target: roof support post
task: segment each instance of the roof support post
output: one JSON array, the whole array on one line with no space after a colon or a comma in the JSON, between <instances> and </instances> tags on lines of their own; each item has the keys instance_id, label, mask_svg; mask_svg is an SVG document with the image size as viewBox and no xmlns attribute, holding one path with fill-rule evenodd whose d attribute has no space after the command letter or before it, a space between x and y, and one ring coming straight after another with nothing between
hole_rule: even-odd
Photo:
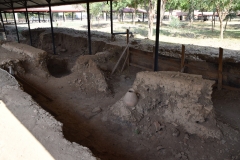
<instances>
[{"instance_id":1,"label":"roof support post","mask_svg":"<svg viewBox=\"0 0 240 160\"><path fill-rule=\"evenodd\" d=\"M5 38L7 38L5 27L3 20L2 13L3 12L0 12L0 16L3 27L4 32L5 34Z\"/></svg>"},{"instance_id":2,"label":"roof support post","mask_svg":"<svg viewBox=\"0 0 240 160\"><path fill-rule=\"evenodd\" d=\"M38 16L39 24L41 22L40 17L40 13L38 11Z\"/></svg>"},{"instance_id":3,"label":"roof support post","mask_svg":"<svg viewBox=\"0 0 240 160\"><path fill-rule=\"evenodd\" d=\"M16 20L15 16L15 12L13 6L13 4L12 0L11 0L11 4L13 15L15 26L17 37L18 43L20 43L18 31Z\"/></svg>"},{"instance_id":4,"label":"roof support post","mask_svg":"<svg viewBox=\"0 0 240 160\"><path fill-rule=\"evenodd\" d=\"M144 21L144 11L143 13L143 23Z\"/></svg>"},{"instance_id":5,"label":"roof support post","mask_svg":"<svg viewBox=\"0 0 240 160\"><path fill-rule=\"evenodd\" d=\"M44 12L43 15L43 22L45 22L44 16Z\"/></svg>"},{"instance_id":6,"label":"roof support post","mask_svg":"<svg viewBox=\"0 0 240 160\"><path fill-rule=\"evenodd\" d=\"M24 4L26 10L25 17L26 15L26 20L28 24L29 35L30 41L30 45L33 46L32 41L32 37L31 32L29 19L28 15L27 2L26 0Z\"/></svg>"},{"instance_id":7,"label":"roof support post","mask_svg":"<svg viewBox=\"0 0 240 160\"><path fill-rule=\"evenodd\" d=\"M155 49L154 64L154 71L158 71L158 58L159 42L159 38L160 22L160 12L161 0L157 0L157 15L156 30L156 36L155 45Z\"/></svg>"},{"instance_id":8,"label":"roof support post","mask_svg":"<svg viewBox=\"0 0 240 160\"><path fill-rule=\"evenodd\" d=\"M112 15L112 0L110 0L110 21L111 21L111 36L113 34L113 15ZM106 17L107 17L107 14L106 14ZM106 13L107 13L107 12Z\"/></svg>"},{"instance_id":9,"label":"roof support post","mask_svg":"<svg viewBox=\"0 0 240 160\"><path fill-rule=\"evenodd\" d=\"M89 2L87 2L87 11L88 25L88 40L89 54L91 55L92 54L91 51L91 36L90 23L90 15Z\"/></svg>"},{"instance_id":10,"label":"roof support post","mask_svg":"<svg viewBox=\"0 0 240 160\"><path fill-rule=\"evenodd\" d=\"M6 23L8 23L6 12L4 12Z\"/></svg>"},{"instance_id":11,"label":"roof support post","mask_svg":"<svg viewBox=\"0 0 240 160\"><path fill-rule=\"evenodd\" d=\"M122 23L123 21L123 10L121 10L121 17L122 15L121 19L122 17Z\"/></svg>"},{"instance_id":12,"label":"roof support post","mask_svg":"<svg viewBox=\"0 0 240 160\"><path fill-rule=\"evenodd\" d=\"M53 50L54 56L56 53L55 47L54 34L52 21L53 19L52 18L51 5L51 0L45 0L48 2L49 8L49 12L50 20L51 28L52 40Z\"/></svg>"},{"instance_id":13,"label":"roof support post","mask_svg":"<svg viewBox=\"0 0 240 160\"><path fill-rule=\"evenodd\" d=\"M133 17L133 11L132 14L132 22L134 22Z\"/></svg>"},{"instance_id":14,"label":"roof support post","mask_svg":"<svg viewBox=\"0 0 240 160\"><path fill-rule=\"evenodd\" d=\"M64 11L63 13L63 20L65 23Z\"/></svg>"},{"instance_id":15,"label":"roof support post","mask_svg":"<svg viewBox=\"0 0 240 160\"><path fill-rule=\"evenodd\" d=\"M81 12L81 22L82 20L82 10Z\"/></svg>"},{"instance_id":16,"label":"roof support post","mask_svg":"<svg viewBox=\"0 0 240 160\"><path fill-rule=\"evenodd\" d=\"M72 20L73 22L73 17L74 13L72 11Z\"/></svg>"},{"instance_id":17,"label":"roof support post","mask_svg":"<svg viewBox=\"0 0 240 160\"><path fill-rule=\"evenodd\" d=\"M54 21L54 13L52 11L51 15L52 17L52 21Z\"/></svg>"},{"instance_id":18,"label":"roof support post","mask_svg":"<svg viewBox=\"0 0 240 160\"><path fill-rule=\"evenodd\" d=\"M25 21L27 23L26 11L25 13L24 11Z\"/></svg>"}]
</instances>

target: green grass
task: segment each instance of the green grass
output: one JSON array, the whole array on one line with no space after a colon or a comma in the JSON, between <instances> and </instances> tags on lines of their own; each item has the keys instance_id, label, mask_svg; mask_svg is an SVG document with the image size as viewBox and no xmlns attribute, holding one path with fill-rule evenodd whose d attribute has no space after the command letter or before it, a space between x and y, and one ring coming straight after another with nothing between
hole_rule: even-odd
<instances>
[{"instance_id":1,"label":"green grass","mask_svg":"<svg viewBox=\"0 0 240 160\"><path fill-rule=\"evenodd\" d=\"M176 28L172 27L167 23L166 23L160 27L160 35L175 37L192 38L196 39L209 38L219 38L220 32L219 25L217 22L213 30L212 29L212 24L208 22L194 22L192 26L188 26L188 22L181 22L181 23L180 27ZM228 25L226 31L224 31L224 38L229 38L240 39L240 24L239 26L235 25ZM129 29L132 31L136 34L138 34L145 37L147 36L147 24L137 24L137 27ZM156 30L154 27L153 32L154 35L156 31ZM126 23L126 24L130 25L127 23Z\"/></svg>"}]
</instances>

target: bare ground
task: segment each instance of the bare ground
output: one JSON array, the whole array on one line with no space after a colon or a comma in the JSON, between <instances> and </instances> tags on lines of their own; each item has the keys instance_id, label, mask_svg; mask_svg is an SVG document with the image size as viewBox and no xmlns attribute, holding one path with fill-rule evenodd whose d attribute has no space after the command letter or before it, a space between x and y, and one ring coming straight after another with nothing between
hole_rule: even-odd
<instances>
[{"instance_id":1,"label":"bare ground","mask_svg":"<svg viewBox=\"0 0 240 160\"><path fill-rule=\"evenodd\" d=\"M78 52L70 53L68 51L55 55L48 54L50 59L60 59L60 62L52 61L58 64L64 64L63 59L67 60L70 69L63 73L59 68L65 65L58 66L51 72L41 65L36 67L34 60L25 55L22 57L18 54L1 49L1 60L2 68L6 69L6 60L11 59L14 61L22 59L21 63L17 62L10 62L21 67L13 66L19 73L22 79L44 93L45 97L34 89L23 83L24 90L31 95L36 102L44 109L54 116L57 120L63 123L63 135L68 140L86 146L98 157L102 159L142 159L232 159L236 160L240 158L239 131L239 116L240 111L239 106L239 91L222 90L220 91L213 89L212 97L213 107L216 112L217 126L221 131L223 136L219 139L215 138L208 138L188 133L183 126L176 123L171 123L164 121L159 117L152 113L137 122L124 121L118 117L113 115L110 108L115 103L122 98L129 88L131 88L138 72L143 71L134 67L130 67L122 73L118 72L111 76L107 66L101 66L102 63L110 64L110 69L116 61L116 57L102 62L101 59L106 59L101 57L99 62L89 60L78 58L83 54ZM108 86L107 90L99 90L97 78L104 76ZM165 128L157 133L154 123L157 121ZM141 42L137 45L142 49L151 48ZM120 44L125 42L119 41L112 43ZM164 48L169 49L168 44ZM174 48L180 47L171 45ZM99 73L99 64L101 72ZM219 50L215 49L216 53ZM179 132L176 137L176 132ZM94 71L94 78L92 73Z\"/></svg>"}]
</instances>

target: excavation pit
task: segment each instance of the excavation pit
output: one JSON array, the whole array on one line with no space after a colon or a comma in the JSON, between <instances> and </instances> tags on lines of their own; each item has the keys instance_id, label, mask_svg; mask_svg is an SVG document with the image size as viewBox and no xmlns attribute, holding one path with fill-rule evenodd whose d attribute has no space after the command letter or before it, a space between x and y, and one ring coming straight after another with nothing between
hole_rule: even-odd
<instances>
[{"instance_id":1,"label":"excavation pit","mask_svg":"<svg viewBox=\"0 0 240 160\"><path fill-rule=\"evenodd\" d=\"M47 62L47 66L49 73L53 76L57 78L62 78L60 77L66 76L70 74L71 74L71 70L69 69L68 68L68 64L67 60L57 59L49 59Z\"/></svg>"},{"instance_id":2,"label":"excavation pit","mask_svg":"<svg viewBox=\"0 0 240 160\"><path fill-rule=\"evenodd\" d=\"M46 122L62 134L62 136L67 139L66 145L70 144L74 146L79 144L90 148L94 155L104 160L111 159L117 160L134 159L144 160L149 159L178 159L175 157L184 157L190 159L220 159L227 158L231 155L238 156L238 150L240 147L239 138L239 132L231 127L221 122L225 120L218 114L225 115L221 112L224 108L229 117L237 117L240 92L234 91L228 91L224 90L220 91L213 89L212 98L210 92L212 89L209 84L203 91L208 91L207 98L203 96L199 101L206 101L209 105L213 100L213 112L216 111L216 122L218 129L219 127L224 136L219 139L212 136L206 137L201 130L186 130L183 126L189 123L182 119L181 123L176 122L179 117L173 117L167 121L158 117L163 110L168 111L168 115L177 115L176 112L182 110L181 119L187 114L190 115L191 125L197 126L202 125L203 129L208 127L208 121L212 121L213 119L206 120L208 116L201 116L205 110L200 106L189 100L198 101L189 88L186 95L192 99L185 97L185 88L197 85L177 83L181 78L177 78L178 74L177 72L167 77L172 80L164 79L168 76L159 79L166 81L162 85L178 90L178 96L174 92L170 94L171 98L166 106L167 101L163 86L160 90L154 89L160 87L152 83L147 84L147 88L142 87L141 83L146 83L146 78L148 77L155 82L161 82L156 77L140 72L143 70L132 66L127 67L124 71L120 73L121 66L112 76L110 73L123 49L123 47L116 42L110 43L107 40L102 42L101 50L94 50L102 54L90 55L80 55L83 53L76 50L72 50L73 54L67 53L71 50L71 46L64 46L67 50L64 54L54 55L48 61L49 53L46 57L44 51L39 52L41 56L34 56L36 52L31 52L25 57L20 57L28 59L28 63L32 63L31 69L26 69L25 73L17 72L22 78L52 100L52 102L37 92L29 93L31 96L27 95L21 99L28 99L32 96L36 102L49 112L43 111L37 112L35 117L39 118L42 122L48 117L53 116L48 113L53 113L56 120L64 125L60 127L49 121ZM133 85L138 73L142 76L140 83L135 84L136 89L140 90L140 96L139 103L143 104L144 112L137 113L141 107L131 107L125 114L131 113L138 121L134 121L127 122L112 114L111 106L118 102ZM60 146L54 140L55 136L51 136L46 140L48 147L47 149L51 151L52 146ZM30 121L26 116L25 109L15 110L22 119L35 125L35 121ZM131 58L132 62L152 61L152 59L135 55L138 51ZM182 105L176 110L174 110L176 97L180 97L178 103ZM46 73L50 72L50 67L52 70L51 76L39 75L39 70ZM49 127L44 127L34 132L45 131L48 133ZM41 48L41 45L47 48L51 44L42 44L46 41L38 40L43 43L37 47ZM191 110L187 110L185 104L193 103ZM74 152L75 159L81 157L81 153ZM11 52L8 56L12 54L20 55L24 52ZM0 93L6 89L15 87L10 86L1 88ZM12 94L8 93L0 97L11 97ZM76 40L76 35L71 38L77 43L82 43ZM171 65L172 69L181 63L174 61L177 65ZM34 103L27 103L26 108L31 107ZM61 154L69 154L60 148ZM39 135L39 140L44 139L44 135ZM163 103L159 94L165 98ZM110 85L112 92L107 92ZM163 105L160 108L155 106L159 104ZM110 56L102 56L109 52ZM166 62L159 66L167 66ZM144 94L148 97L142 100ZM98 38L93 36L94 42ZM240 124L233 121L231 124ZM181 98L187 103L182 103ZM19 101L14 104L19 106ZM86 37L82 38L86 43ZM9 63L2 60L1 63ZM59 72L57 68L63 68ZM123 42L119 44L126 44L124 40ZM198 116L191 116L192 113ZM103 48L107 52L102 52ZM208 105L203 107L208 109ZM80 49L87 50L85 47ZM202 114L198 115L199 110ZM27 63L24 67L28 67ZM175 77L176 81L172 78Z\"/></svg>"}]
</instances>

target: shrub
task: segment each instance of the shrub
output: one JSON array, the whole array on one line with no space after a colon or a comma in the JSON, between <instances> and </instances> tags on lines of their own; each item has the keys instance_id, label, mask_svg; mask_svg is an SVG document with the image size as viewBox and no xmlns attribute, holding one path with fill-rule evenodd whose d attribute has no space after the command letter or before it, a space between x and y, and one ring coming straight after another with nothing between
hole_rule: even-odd
<instances>
[{"instance_id":1,"label":"shrub","mask_svg":"<svg viewBox=\"0 0 240 160\"><path fill-rule=\"evenodd\" d=\"M169 23L170 27L174 28L178 28L181 27L180 21L177 17L173 17L172 15L170 22Z\"/></svg>"}]
</instances>

